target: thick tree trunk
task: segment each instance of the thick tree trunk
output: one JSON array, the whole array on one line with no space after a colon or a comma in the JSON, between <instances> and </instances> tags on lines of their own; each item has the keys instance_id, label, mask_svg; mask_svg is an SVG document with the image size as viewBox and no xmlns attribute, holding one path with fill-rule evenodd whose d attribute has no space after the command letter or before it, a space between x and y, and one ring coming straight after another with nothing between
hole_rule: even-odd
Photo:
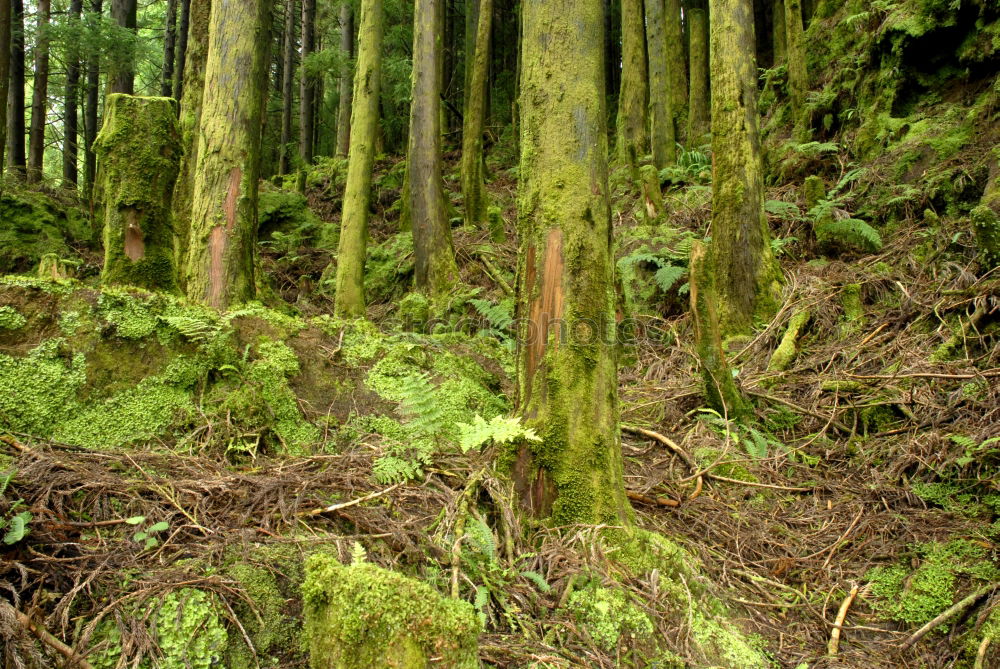
<instances>
[{"instance_id":1,"label":"thick tree trunk","mask_svg":"<svg viewBox=\"0 0 1000 669\"><path fill-rule=\"evenodd\" d=\"M553 524L628 523L632 517L625 494L620 443L615 350L614 271L608 184L603 47L602 0L554 0L524 4L524 65L521 108L522 119L519 206L520 237L518 307L521 325L519 359L519 411L528 426L535 428L544 441L519 449L512 472L522 506L535 517L551 517Z\"/></svg>"},{"instance_id":2,"label":"thick tree trunk","mask_svg":"<svg viewBox=\"0 0 1000 669\"><path fill-rule=\"evenodd\" d=\"M92 201L94 192L96 173L96 158L93 148L93 144L96 139L98 128L98 112L100 97L100 59L99 54L91 54L87 63L86 93L84 119L84 175L85 191L87 199ZM91 11L99 16L103 13L103 0L91 0Z\"/></svg>"},{"instance_id":3,"label":"thick tree trunk","mask_svg":"<svg viewBox=\"0 0 1000 669\"><path fill-rule=\"evenodd\" d=\"M471 81L473 73L479 24L480 10L480 0L465 0L464 60L463 101L463 114L466 114L469 107L469 96L473 89ZM493 31L492 20L491 22L491 36Z\"/></svg>"},{"instance_id":4,"label":"thick tree trunk","mask_svg":"<svg viewBox=\"0 0 1000 669\"><path fill-rule=\"evenodd\" d=\"M302 0L301 35L301 61L303 65L300 69L299 144L299 156L304 170L313 161L313 143L315 128L315 109L314 104L316 92L316 78L306 72L304 65L306 60L315 50L315 34L316 0Z\"/></svg>"},{"instance_id":5,"label":"thick tree trunk","mask_svg":"<svg viewBox=\"0 0 1000 669\"><path fill-rule=\"evenodd\" d=\"M353 95L353 69L346 65L342 68L339 78L339 96L337 126L336 153L337 157L347 157L350 148L351 114ZM353 11L351 3L345 2L341 7L339 20L341 33L340 40L341 51L347 61L351 62L354 58L354 30Z\"/></svg>"},{"instance_id":6,"label":"thick tree trunk","mask_svg":"<svg viewBox=\"0 0 1000 669\"><path fill-rule=\"evenodd\" d=\"M415 282L418 289L436 297L448 294L458 281L458 270L453 250L450 224L446 213L442 175L440 95L443 71L441 65L442 51L440 39L442 15L440 3L445 0L416 0L414 22L414 60L410 118L408 163L410 215L413 232L415 256Z\"/></svg>"},{"instance_id":7,"label":"thick tree trunk","mask_svg":"<svg viewBox=\"0 0 1000 669\"><path fill-rule=\"evenodd\" d=\"M664 0L645 0L647 42L649 66L649 78L652 142L652 152L656 169L662 169L676 160L676 141L674 119L672 111L667 68L667 54L665 28Z\"/></svg>"},{"instance_id":8,"label":"thick tree trunk","mask_svg":"<svg viewBox=\"0 0 1000 669\"><path fill-rule=\"evenodd\" d=\"M758 128L757 90L757 71L754 53L752 0L711 0L712 147L713 165L712 237L716 282L720 299L719 316L723 334L745 332L751 328L755 317L769 318L775 305L781 273L772 253L764 202L763 166Z\"/></svg>"},{"instance_id":9,"label":"thick tree trunk","mask_svg":"<svg viewBox=\"0 0 1000 669\"><path fill-rule=\"evenodd\" d=\"M6 111L9 97L12 35L12 2L4 0L0 2L0 110ZM4 170L7 139L7 123L0 123L0 176Z\"/></svg>"},{"instance_id":10,"label":"thick tree trunk","mask_svg":"<svg viewBox=\"0 0 1000 669\"><path fill-rule=\"evenodd\" d=\"M690 75L690 88L688 118L687 143L688 147L698 147L707 141L706 137L710 131L709 108L709 19L704 0L699 0L698 6L688 9L690 45L689 49Z\"/></svg>"},{"instance_id":11,"label":"thick tree trunk","mask_svg":"<svg viewBox=\"0 0 1000 669\"><path fill-rule=\"evenodd\" d=\"M47 122L48 100L49 63L50 59L48 31L51 11L51 0L38 0L37 9L37 34L34 52L34 76L32 90L31 120L29 134L28 181L36 183L42 179L45 144L45 133Z\"/></svg>"},{"instance_id":12,"label":"thick tree trunk","mask_svg":"<svg viewBox=\"0 0 1000 669\"><path fill-rule=\"evenodd\" d=\"M676 123L675 128L683 128L683 124L686 115L688 95L688 82L685 57L684 40L685 35L682 23L681 0L665 0L666 39L667 49L667 73L670 81L671 107Z\"/></svg>"},{"instance_id":13,"label":"thick tree trunk","mask_svg":"<svg viewBox=\"0 0 1000 669\"><path fill-rule=\"evenodd\" d=\"M291 170L291 156L293 99L296 44L295 32L298 9L296 0L287 0L285 10L285 21L283 35L282 96L282 107L279 167L279 175L289 174Z\"/></svg>"},{"instance_id":14,"label":"thick tree trunk","mask_svg":"<svg viewBox=\"0 0 1000 669\"><path fill-rule=\"evenodd\" d=\"M643 6L643 0L621 0L622 30L622 79L617 118L617 140L616 153L619 160L635 169L640 158L645 155L649 144L647 104L649 99Z\"/></svg>"},{"instance_id":15,"label":"thick tree trunk","mask_svg":"<svg viewBox=\"0 0 1000 669\"><path fill-rule=\"evenodd\" d=\"M78 115L81 68L79 51L76 45L67 45L67 68L64 107L63 181L65 187L74 188L78 185L78 160L79 122ZM71 0L70 7L70 19L78 22L81 17L83 0Z\"/></svg>"},{"instance_id":16,"label":"thick tree trunk","mask_svg":"<svg viewBox=\"0 0 1000 669\"><path fill-rule=\"evenodd\" d=\"M26 133L25 116L25 48L24 7L23 0L12 0L12 28L8 125L8 150L11 169L16 174L23 177L26 171L25 137Z\"/></svg>"},{"instance_id":17,"label":"thick tree trunk","mask_svg":"<svg viewBox=\"0 0 1000 669\"><path fill-rule=\"evenodd\" d=\"M210 14L208 56L205 66L204 90L212 93L204 96L198 134L198 153L194 179L186 291L189 296L220 310L254 296L254 256L257 238L257 200L262 117L265 92L265 66L270 34L271 9L268 0L213 0Z\"/></svg>"},{"instance_id":18,"label":"thick tree trunk","mask_svg":"<svg viewBox=\"0 0 1000 669\"><path fill-rule=\"evenodd\" d=\"M490 38L492 30L493 0L478 0L480 18L476 33L475 48L470 63L471 76L467 81L468 88L463 122L462 173L462 182L465 210L465 224L479 227L486 223L488 205L485 191L483 135L486 112L486 90L490 53Z\"/></svg>"},{"instance_id":19,"label":"thick tree trunk","mask_svg":"<svg viewBox=\"0 0 1000 669\"><path fill-rule=\"evenodd\" d=\"M184 77L179 114L179 127L183 150L178 177L174 192L172 209L175 234L175 247L181 290L186 288L186 271L195 183L195 169L197 165L199 147L198 132L201 120L204 93L205 71L208 54L208 34L212 0L190 0L189 11L190 17L184 68Z\"/></svg>"},{"instance_id":20,"label":"thick tree trunk","mask_svg":"<svg viewBox=\"0 0 1000 669\"><path fill-rule=\"evenodd\" d=\"M784 0L773 0L772 10L773 22L773 65L777 66L785 62L787 57L786 9Z\"/></svg>"},{"instance_id":21,"label":"thick tree trunk","mask_svg":"<svg viewBox=\"0 0 1000 669\"><path fill-rule=\"evenodd\" d=\"M177 123L176 102L170 99L133 97L114 93L107 99L104 125L95 146L100 161L103 199L105 204L104 223L105 262L102 274L103 284L129 284L153 290L175 291L178 286L170 208L182 148Z\"/></svg>"},{"instance_id":22,"label":"thick tree trunk","mask_svg":"<svg viewBox=\"0 0 1000 669\"><path fill-rule=\"evenodd\" d=\"M132 95L134 91L135 63L135 52L134 45L129 43L120 56L120 60L115 63L109 76L109 93L122 93ZM111 9L112 19L121 27L134 32L137 28L137 0L112 0Z\"/></svg>"},{"instance_id":23,"label":"thick tree trunk","mask_svg":"<svg viewBox=\"0 0 1000 669\"><path fill-rule=\"evenodd\" d=\"M335 314L340 317L363 318L365 314L364 277L372 170L379 125L380 95L384 17L382 0L362 0L360 8L358 47L358 61L356 65L350 133L350 150L337 260L335 304Z\"/></svg>"},{"instance_id":24,"label":"thick tree trunk","mask_svg":"<svg viewBox=\"0 0 1000 669\"><path fill-rule=\"evenodd\" d=\"M177 14L177 0L168 0L166 12L166 20L164 36L164 53L161 88L161 97L171 97L173 90L173 82L176 48Z\"/></svg>"},{"instance_id":25,"label":"thick tree trunk","mask_svg":"<svg viewBox=\"0 0 1000 669\"><path fill-rule=\"evenodd\" d=\"M797 135L802 135L803 114L808 86L808 74L806 60L806 51L801 0L785 0L786 40L788 71L788 84ZM805 140L800 137L801 142Z\"/></svg>"},{"instance_id":26,"label":"thick tree trunk","mask_svg":"<svg viewBox=\"0 0 1000 669\"><path fill-rule=\"evenodd\" d=\"M188 46L188 40L190 25L190 14L191 0L181 0L179 23L177 29L177 36L176 65L174 73L172 95L179 102L182 98L184 88L183 84Z\"/></svg>"}]
</instances>

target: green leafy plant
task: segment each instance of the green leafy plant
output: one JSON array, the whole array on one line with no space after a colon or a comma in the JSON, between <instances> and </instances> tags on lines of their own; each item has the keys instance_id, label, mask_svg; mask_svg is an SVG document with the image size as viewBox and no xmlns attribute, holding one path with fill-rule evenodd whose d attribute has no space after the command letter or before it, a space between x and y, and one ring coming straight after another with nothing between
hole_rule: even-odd
<instances>
[{"instance_id":1,"label":"green leafy plant","mask_svg":"<svg viewBox=\"0 0 1000 669\"><path fill-rule=\"evenodd\" d=\"M125 520L126 524L140 528L131 536L134 542L143 544L143 550L149 550L159 545L159 539L155 536L169 530L169 523L162 521L149 525L144 528L141 527L146 523L146 516L134 516Z\"/></svg>"},{"instance_id":2,"label":"green leafy plant","mask_svg":"<svg viewBox=\"0 0 1000 669\"><path fill-rule=\"evenodd\" d=\"M457 424L461 435L459 446L464 454L491 442L498 444L507 444L519 439L537 442L542 441L533 429L523 427L519 418L498 416L488 422L480 416L476 415L472 424Z\"/></svg>"},{"instance_id":3,"label":"green leafy plant","mask_svg":"<svg viewBox=\"0 0 1000 669\"><path fill-rule=\"evenodd\" d=\"M13 501L6 514L0 517L0 531L4 531L3 544L9 546L17 543L26 537L31 530L28 526L32 519L32 515L28 510L19 510L24 504L24 500L18 499ZM0 497L3 497L16 473L14 469L0 474Z\"/></svg>"},{"instance_id":4,"label":"green leafy plant","mask_svg":"<svg viewBox=\"0 0 1000 669\"><path fill-rule=\"evenodd\" d=\"M957 459L956 463L963 467L972 463L994 457L1000 453L1000 448L995 447L989 448L995 444L1000 444L1000 436L989 438L980 442L967 436L963 435L954 434L949 436L951 441L965 449L965 455Z\"/></svg>"}]
</instances>

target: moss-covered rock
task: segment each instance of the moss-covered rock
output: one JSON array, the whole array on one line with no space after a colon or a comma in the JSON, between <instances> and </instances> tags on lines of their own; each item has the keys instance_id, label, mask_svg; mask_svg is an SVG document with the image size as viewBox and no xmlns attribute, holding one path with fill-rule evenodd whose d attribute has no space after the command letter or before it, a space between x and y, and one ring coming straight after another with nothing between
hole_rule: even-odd
<instances>
[{"instance_id":1,"label":"moss-covered rock","mask_svg":"<svg viewBox=\"0 0 1000 669\"><path fill-rule=\"evenodd\" d=\"M331 556L315 555L309 558L303 592L306 634L312 669L370 669L374 667L395 667L399 669L423 669L434 664L455 669L474 669L479 667L477 638L483 629L474 608L466 602L444 598L427 584L367 563L344 566Z\"/></svg>"},{"instance_id":2,"label":"moss-covered rock","mask_svg":"<svg viewBox=\"0 0 1000 669\"><path fill-rule=\"evenodd\" d=\"M42 193L27 191L6 191L0 198L0 274L11 272L26 272L34 268L45 254L54 254L63 258L76 255L70 245L90 239L90 231L87 221L80 210L63 204Z\"/></svg>"}]
</instances>

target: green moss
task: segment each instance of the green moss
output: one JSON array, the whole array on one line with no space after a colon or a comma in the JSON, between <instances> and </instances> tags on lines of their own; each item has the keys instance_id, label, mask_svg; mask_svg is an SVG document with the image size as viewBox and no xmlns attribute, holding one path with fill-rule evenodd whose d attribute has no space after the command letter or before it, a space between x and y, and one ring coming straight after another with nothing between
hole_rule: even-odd
<instances>
[{"instance_id":1,"label":"green moss","mask_svg":"<svg viewBox=\"0 0 1000 669\"><path fill-rule=\"evenodd\" d=\"M737 480L751 482L758 482L759 480L745 465L729 461L744 459L743 456L737 455L709 447L703 447L694 450L692 454L697 462L704 467L720 462L712 471L721 476Z\"/></svg>"},{"instance_id":2,"label":"green moss","mask_svg":"<svg viewBox=\"0 0 1000 669\"><path fill-rule=\"evenodd\" d=\"M843 318L847 323L858 324L863 321L864 314L863 305L861 297L861 284L848 284L843 287L841 294L841 302L843 310Z\"/></svg>"},{"instance_id":3,"label":"green moss","mask_svg":"<svg viewBox=\"0 0 1000 669\"><path fill-rule=\"evenodd\" d=\"M27 272L39 263L44 255L53 254L63 258L75 255L71 245L87 240L91 235L82 211L61 204L43 193L28 191L12 191L9 183L0 199L0 273L17 272Z\"/></svg>"},{"instance_id":4,"label":"green moss","mask_svg":"<svg viewBox=\"0 0 1000 669\"><path fill-rule=\"evenodd\" d=\"M394 666L403 669L416 669L428 666L431 661L456 669L471 669L479 667L477 641L482 627L473 607L468 603L443 597L426 584L367 563L344 566L331 556L313 555L307 561L305 581L302 588L306 634L313 669L364 669Z\"/></svg>"},{"instance_id":5,"label":"green moss","mask_svg":"<svg viewBox=\"0 0 1000 669\"><path fill-rule=\"evenodd\" d=\"M124 291L113 289L108 289L101 293L98 299L97 312L102 319L114 326L116 335L124 339L138 340L150 336L156 329L159 323L155 303L157 298L143 299Z\"/></svg>"},{"instance_id":6,"label":"green moss","mask_svg":"<svg viewBox=\"0 0 1000 669\"><path fill-rule=\"evenodd\" d=\"M380 244L369 248L365 264L364 283L364 293L369 304L377 304L393 300L408 291L411 284L414 270L414 249L412 233L402 232L389 238Z\"/></svg>"},{"instance_id":7,"label":"green moss","mask_svg":"<svg viewBox=\"0 0 1000 669\"><path fill-rule=\"evenodd\" d=\"M424 294L417 292L411 292L404 297L400 302L397 314L403 325L404 329L411 330L422 331L426 330L430 317L430 302Z\"/></svg>"},{"instance_id":8,"label":"green moss","mask_svg":"<svg viewBox=\"0 0 1000 669\"><path fill-rule=\"evenodd\" d=\"M768 367L769 372L782 372L789 368L799 352L798 341L802 331L810 320L811 316L809 310L799 310L792 315L784 335L779 345L771 357Z\"/></svg>"},{"instance_id":9,"label":"green moss","mask_svg":"<svg viewBox=\"0 0 1000 669\"><path fill-rule=\"evenodd\" d=\"M43 343L21 358L0 354L0 427L5 430L30 434L40 438L47 438L51 435L56 424L66 416L71 415L77 405L77 395L86 378L86 359L81 353L71 354L65 350L65 342L61 339L53 339Z\"/></svg>"},{"instance_id":10,"label":"green moss","mask_svg":"<svg viewBox=\"0 0 1000 669\"><path fill-rule=\"evenodd\" d=\"M612 651L616 649L623 635L627 634L642 640L648 639L654 632L653 624L647 615L632 602L624 590L601 587L597 581L591 581L586 587L574 591L569 597L566 608L586 631L598 646L607 651Z\"/></svg>"},{"instance_id":11,"label":"green moss","mask_svg":"<svg viewBox=\"0 0 1000 669\"><path fill-rule=\"evenodd\" d=\"M27 324L27 319L15 309L9 306L0 307L0 331L7 330L18 330Z\"/></svg>"},{"instance_id":12,"label":"green moss","mask_svg":"<svg viewBox=\"0 0 1000 669\"><path fill-rule=\"evenodd\" d=\"M341 349L340 353L351 367L358 367L375 359L378 355L388 344L388 338L375 324L365 320L345 320L323 315L310 322L329 336L339 339Z\"/></svg>"},{"instance_id":13,"label":"green moss","mask_svg":"<svg viewBox=\"0 0 1000 669\"><path fill-rule=\"evenodd\" d=\"M984 266L984 270L990 270L1000 265L1000 217L994 209L985 204L977 207L971 212L971 218L977 241L978 250Z\"/></svg>"}]
</instances>

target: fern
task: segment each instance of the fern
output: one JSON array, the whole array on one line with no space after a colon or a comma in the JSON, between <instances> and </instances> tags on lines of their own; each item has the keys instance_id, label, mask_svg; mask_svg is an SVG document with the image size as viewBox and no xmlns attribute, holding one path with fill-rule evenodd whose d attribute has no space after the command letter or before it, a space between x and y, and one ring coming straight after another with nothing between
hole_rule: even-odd
<instances>
[{"instance_id":1,"label":"fern","mask_svg":"<svg viewBox=\"0 0 1000 669\"><path fill-rule=\"evenodd\" d=\"M687 273L686 269L682 267L677 267L669 264L660 268L654 276L654 280L661 291L665 293L670 291Z\"/></svg>"},{"instance_id":2,"label":"fern","mask_svg":"<svg viewBox=\"0 0 1000 669\"><path fill-rule=\"evenodd\" d=\"M471 424L459 423L457 426L460 432L460 447L463 453L479 448L485 444L492 442L499 444L507 444L519 439L537 442L542 441L532 429L523 427L518 417L508 418L497 416L488 422L477 414Z\"/></svg>"},{"instance_id":3,"label":"fern","mask_svg":"<svg viewBox=\"0 0 1000 669\"><path fill-rule=\"evenodd\" d=\"M820 242L827 243L832 242L854 246L869 252L876 252L882 249L883 243L881 236L871 225L859 219L851 218L838 220L817 224L815 228L817 238Z\"/></svg>"},{"instance_id":4,"label":"fern","mask_svg":"<svg viewBox=\"0 0 1000 669\"><path fill-rule=\"evenodd\" d=\"M413 374L403 378L399 389L400 401L400 412L408 419L404 426L416 437L438 438L446 427L444 420L444 410L441 403L437 399L437 389L430 379L430 373Z\"/></svg>"},{"instance_id":5,"label":"fern","mask_svg":"<svg viewBox=\"0 0 1000 669\"><path fill-rule=\"evenodd\" d=\"M28 524L32 518L31 512L24 511L4 521L0 524L0 528L8 528L3 538L4 545L12 545L22 540L29 533Z\"/></svg>"},{"instance_id":6,"label":"fern","mask_svg":"<svg viewBox=\"0 0 1000 669\"><path fill-rule=\"evenodd\" d=\"M817 158L825 154L832 153L837 153L839 150L839 145L835 143L831 142L822 143L814 141L802 144L799 144L794 147L795 151L808 157Z\"/></svg>"},{"instance_id":7,"label":"fern","mask_svg":"<svg viewBox=\"0 0 1000 669\"><path fill-rule=\"evenodd\" d=\"M793 221L801 219L801 212L797 204L775 200L770 200L764 203L766 212L783 220Z\"/></svg>"},{"instance_id":8,"label":"fern","mask_svg":"<svg viewBox=\"0 0 1000 669\"><path fill-rule=\"evenodd\" d=\"M536 572L530 571L521 571L521 576L535 585L538 589L540 591L545 594L549 594L552 590L551 586L544 577Z\"/></svg>"},{"instance_id":9,"label":"fern","mask_svg":"<svg viewBox=\"0 0 1000 669\"><path fill-rule=\"evenodd\" d=\"M187 316L160 316L159 319L169 325L184 337L191 341L204 342L208 341L218 335L221 330L220 326L209 321Z\"/></svg>"}]
</instances>

